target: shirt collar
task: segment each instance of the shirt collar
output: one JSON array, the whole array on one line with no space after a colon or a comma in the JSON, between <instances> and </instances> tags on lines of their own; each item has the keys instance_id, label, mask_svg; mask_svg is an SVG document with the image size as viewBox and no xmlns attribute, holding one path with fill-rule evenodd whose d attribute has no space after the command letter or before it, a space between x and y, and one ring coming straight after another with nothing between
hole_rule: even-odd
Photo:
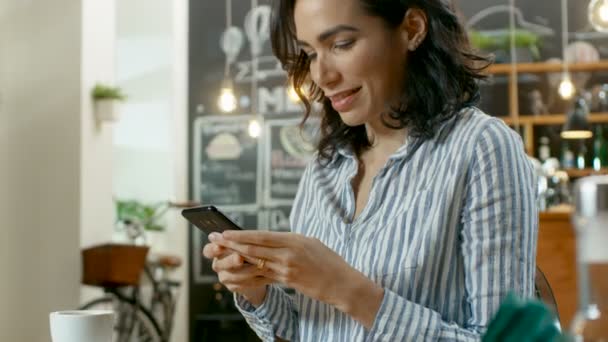
<instances>
[{"instance_id":1,"label":"shirt collar","mask_svg":"<svg viewBox=\"0 0 608 342\"><path fill-rule=\"evenodd\" d=\"M416 143L419 139L415 138L408 134L404 140L403 144L399 147L397 151L390 156L389 159L394 159L396 160L404 158L408 155L409 146ZM355 154L350 146L342 146L337 148L337 152L343 157L349 158L351 159L355 159Z\"/></svg>"},{"instance_id":2,"label":"shirt collar","mask_svg":"<svg viewBox=\"0 0 608 342\"><path fill-rule=\"evenodd\" d=\"M425 138L415 137L410 134L408 134L405 139L403 145L394 153L389 158L389 160L398 160L403 159L409 156L411 152L415 151L425 140ZM472 108L468 108L463 110L459 115L455 115L451 118L445 121L438 126L434 136L429 140L440 140L452 131L451 130L457 123L462 116L469 115L475 110ZM355 154L349 146L344 146L337 148L337 152L342 156L347 158L356 159Z\"/></svg>"}]
</instances>

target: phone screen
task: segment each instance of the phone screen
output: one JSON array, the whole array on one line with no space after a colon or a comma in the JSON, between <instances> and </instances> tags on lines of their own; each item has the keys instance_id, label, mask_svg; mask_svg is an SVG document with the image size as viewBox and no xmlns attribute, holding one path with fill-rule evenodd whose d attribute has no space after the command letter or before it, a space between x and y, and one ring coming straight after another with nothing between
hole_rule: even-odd
<instances>
[{"instance_id":1,"label":"phone screen","mask_svg":"<svg viewBox=\"0 0 608 342\"><path fill-rule=\"evenodd\" d=\"M194 208L184 209L181 214L191 223L196 227L208 234L215 232L221 233L226 230L241 230L243 229L231 220L214 206L203 206Z\"/></svg>"}]
</instances>

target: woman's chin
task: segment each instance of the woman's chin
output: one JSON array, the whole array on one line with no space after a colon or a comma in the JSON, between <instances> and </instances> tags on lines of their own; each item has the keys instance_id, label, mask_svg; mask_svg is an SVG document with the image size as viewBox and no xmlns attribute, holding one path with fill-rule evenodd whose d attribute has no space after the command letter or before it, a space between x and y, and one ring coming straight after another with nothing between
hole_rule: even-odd
<instances>
[{"instance_id":1,"label":"woman's chin","mask_svg":"<svg viewBox=\"0 0 608 342\"><path fill-rule=\"evenodd\" d=\"M348 126L352 127L359 126L365 123L366 120L360 115L359 114L358 116L356 112L348 111L350 112L340 113L339 114L343 123Z\"/></svg>"}]
</instances>

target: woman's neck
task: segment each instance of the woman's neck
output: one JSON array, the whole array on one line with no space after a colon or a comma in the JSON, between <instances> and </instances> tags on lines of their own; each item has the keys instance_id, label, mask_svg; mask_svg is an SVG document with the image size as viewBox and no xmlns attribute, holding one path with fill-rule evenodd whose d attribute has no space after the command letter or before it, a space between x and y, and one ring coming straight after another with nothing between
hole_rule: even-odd
<instances>
[{"instance_id":1,"label":"woman's neck","mask_svg":"<svg viewBox=\"0 0 608 342\"><path fill-rule=\"evenodd\" d=\"M365 152L365 154L372 155L382 158L387 158L394 153L404 144L407 137L407 128L397 129L387 127L381 122L375 124L366 123L366 131L371 145Z\"/></svg>"}]
</instances>

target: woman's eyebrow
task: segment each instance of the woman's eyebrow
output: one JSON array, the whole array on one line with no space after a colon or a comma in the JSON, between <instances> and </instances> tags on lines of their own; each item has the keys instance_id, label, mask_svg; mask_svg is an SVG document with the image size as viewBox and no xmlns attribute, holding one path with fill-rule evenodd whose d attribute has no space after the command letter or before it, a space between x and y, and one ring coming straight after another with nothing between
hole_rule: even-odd
<instances>
[{"instance_id":1,"label":"woman's eyebrow","mask_svg":"<svg viewBox=\"0 0 608 342\"><path fill-rule=\"evenodd\" d=\"M357 32L360 30L352 26L346 25L338 25L334 27L327 30L320 34L317 38L318 42L322 43L323 42L333 36L339 33L344 31ZM301 40L297 40L296 42L298 46L302 47L304 46L311 47L309 46L311 45L306 42Z\"/></svg>"}]
</instances>

